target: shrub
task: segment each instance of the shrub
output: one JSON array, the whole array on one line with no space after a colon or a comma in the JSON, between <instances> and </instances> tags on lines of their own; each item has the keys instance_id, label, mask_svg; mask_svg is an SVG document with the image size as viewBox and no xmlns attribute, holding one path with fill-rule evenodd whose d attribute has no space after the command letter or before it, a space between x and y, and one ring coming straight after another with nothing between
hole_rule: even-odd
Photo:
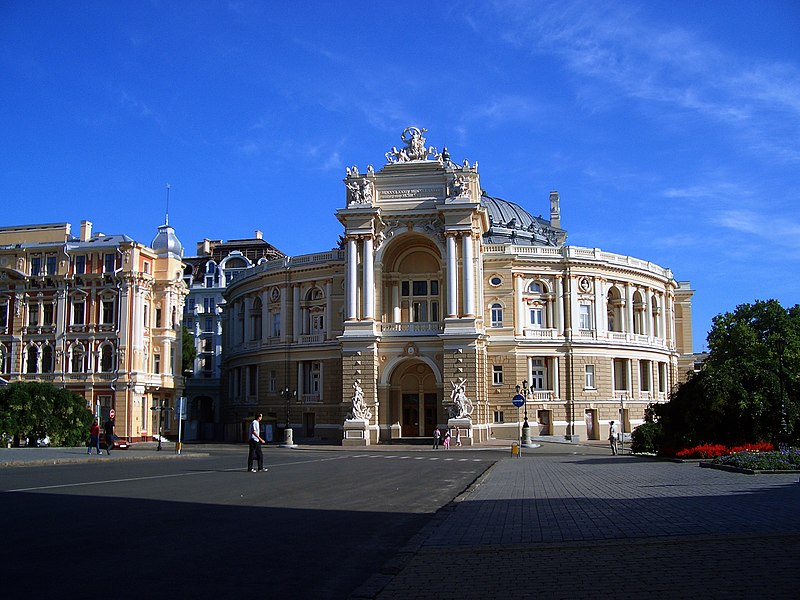
<instances>
[{"instance_id":1,"label":"shrub","mask_svg":"<svg viewBox=\"0 0 800 600\"><path fill-rule=\"evenodd\" d=\"M800 449L796 448L791 448L786 451L776 451L754 452L743 451L716 458L711 462L718 464L753 470L800 470Z\"/></svg>"},{"instance_id":2,"label":"shrub","mask_svg":"<svg viewBox=\"0 0 800 600\"><path fill-rule=\"evenodd\" d=\"M663 438L663 431L662 427L659 423L651 422L646 422L634 429L631 436L632 440L631 451L634 453L648 453L655 454L659 451Z\"/></svg>"}]
</instances>

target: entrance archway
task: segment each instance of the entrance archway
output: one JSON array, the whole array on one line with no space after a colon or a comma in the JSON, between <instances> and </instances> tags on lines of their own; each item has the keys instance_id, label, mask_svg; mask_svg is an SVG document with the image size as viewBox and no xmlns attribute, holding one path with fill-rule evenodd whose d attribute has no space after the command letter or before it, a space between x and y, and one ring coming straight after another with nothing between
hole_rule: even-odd
<instances>
[{"instance_id":1,"label":"entrance archway","mask_svg":"<svg viewBox=\"0 0 800 600\"><path fill-rule=\"evenodd\" d=\"M390 411L390 419L394 422L399 422L401 426L401 437L409 437L432 436L433 432L439 421L440 401L436 378L430 366L419 360L412 359L405 362L395 368L391 376L392 404Z\"/></svg>"}]
</instances>

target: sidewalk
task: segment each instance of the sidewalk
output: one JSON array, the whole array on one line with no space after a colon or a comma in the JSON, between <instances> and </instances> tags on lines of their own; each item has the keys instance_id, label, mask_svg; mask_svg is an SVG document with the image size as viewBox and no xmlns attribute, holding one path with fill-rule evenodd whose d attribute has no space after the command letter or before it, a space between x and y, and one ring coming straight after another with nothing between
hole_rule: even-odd
<instances>
[{"instance_id":1,"label":"sidewalk","mask_svg":"<svg viewBox=\"0 0 800 600\"><path fill-rule=\"evenodd\" d=\"M101 454L97 455L95 451L89 456L86 447L42 447L0 448L0 467L66 464L100 461L117 461L153 459L162 460L189 457L208 456L208 453L195 451L185 452L185 444L180 455L175 452L175 443L162 443L162 451L157 451L157 442L143 442L131 445L129 449L119 450L112 450L111 454L106 454L106 450L101 450Z\"/></svg>"},{"instance_id":2,"label":"sidewalk","mask_svg":"<svg viewBox=\"0 0 800 600\"><path fill-rule=\"evenodd\" d=\"M403 600L426 599L446 593L461 600L564 598L583 598L619 593L631 597L668 598L797 598L800 593L800 487L797 474L747 475L699 468L697 463L675 463L630 456L572 455L537 455L532 452L522 458L501 460L450 506L446 507L388 564L353 594L352 599Z\"/></svg>"}]
</instances>

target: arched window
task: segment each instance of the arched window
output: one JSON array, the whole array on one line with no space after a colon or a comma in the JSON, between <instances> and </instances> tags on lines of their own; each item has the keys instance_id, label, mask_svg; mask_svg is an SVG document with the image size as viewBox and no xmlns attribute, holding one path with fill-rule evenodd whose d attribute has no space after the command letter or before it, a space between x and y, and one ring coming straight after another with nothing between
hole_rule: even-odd
<instances>
[{"instance_id":1,"label":"arched window","mask_svg":"<svg viewBox=\"0 0 800 600\"><path fill-rule=\"evenodd\" d=\"M654 337L662 337L659 325L660 308L658 304L658 299L654 296L651 300L651 307L652 315L651 313L652 325L652 333Z\"/></svg>"},{"instance_id":2,"label":"arched window","mask_svg":"<svg viewBox=\"0 0 800 600\"><path fill-rule=\"evenodd\" d=\"M30 374L37 373L38 371L38 364L39 352L37 346L30 346L27 351L27 357L26 372Z\"/></svg>"},{"instance_id":3,"label":"arched window","mask_svg":"<svg viewBox=\"0 0 800 600\"><path fill-rule=\"evenodd\" d=\"M45 345L42 350L42 354L41 369L42 373L52 373L54 369L53 358L53 349L50 345Z\"/></svg>"},{"instance_id":4,"label":"arched window","mask_svg":"<svg viewBox=\"0 0 800 600\"><path fill-rule=\"evenodd\" d=\"M70 368L71 372L76 373L82 373L85 369L85 349L80 343L76 343L71 347Z\"/></svg>"},{"instance_id":5,"label":"arched window","mask_svg":"<svg viewBox=\"0 0 800 600\"><path fill-rule=\"evenodd\" d=\"M107 344L102 347L101 352L101 357L100 372L110 372L114 370L113 361L113 347L109 344Z\"/></svg>"},{"instance_id":6,"label":"arched window","mask_svg":"<svg viewBox=\"0 0 800 600\"><path fill-rule=\"evenodd\" d=\"M491 327L503 327L503 309L501 303L493 303L490 307L490 311Z\"/></svg>"},{"instance_id":7,"label":"arched window","mask_svg":"<svg viewBox=\"0 0 800 600\"><path fill-rule=\"evenodd\" d=\"M646 316L645 312L646 306L642 294L637 290L633 295L632 299L633 301L633 333L641 335L645 333L645 322Z\"/></svg>"},{"instance_id":8,"label":"arched window","mask_svg":"<svg viewBox=\"0 0 800 600\"><path fill-rule=\"evenodd\" d=\"M251 340L262 340L262 317L263 303L260 297L256 297L253 302L251 313Z\"/></svg>"},{"instance_id":9,"label":"arched window","mask_svg":"<svg viewBox=\"0 0 800 600\"><path fill-rule=\"evenodd\" d=\"M542 281L535 280L530 283L527 288L527 295L525 299L528 310L528 321L527 326L536 329L551 327L549 311L550 299L546 285Z\"/></svg>"},{"instance_id":10,"label":"arched window","mask_svg":"<svg viewBox=\"0 0 800 600\"><path fill-rule=\"evenodd\" d=\"M612 287L608 292L607 297L608 330L614 332L622 332L623 320L622 316L623 302L622 297L619 291L616 287Z\"/></svg>"}]
</instances>

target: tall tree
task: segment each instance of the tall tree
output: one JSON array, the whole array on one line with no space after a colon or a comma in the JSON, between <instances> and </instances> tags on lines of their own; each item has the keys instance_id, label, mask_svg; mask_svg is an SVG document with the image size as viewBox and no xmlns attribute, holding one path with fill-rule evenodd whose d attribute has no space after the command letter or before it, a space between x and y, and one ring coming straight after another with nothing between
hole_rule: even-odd
<instances>
[{"instance_id":1,"label":"tall tree","mask_svg":"<svg viewBox=\"0 0 800 600\"><path fill-rule=\"evenodd\" d=\"M194 370L194 362L197 355L194 338L187 327L182 327L182 366L181 364L182 374L192 373Z\"/></svg>"},{"instance_id":2,"label":"tall tree","mask_svg":"<svg viewBox=\"0 0 800 600\"><path fill-rule=\"evenodd\" d=\"M762 440L777 441L784 427L797 438L798 407L798 392L800 380L800 304L786 310L775 299L737 306L735 311L715 316L708 338L709 354L700 371L679 387L668 403L655 408L667 437L675 445L705 442L735 443Z\"/></svg>"}]
</instances>

